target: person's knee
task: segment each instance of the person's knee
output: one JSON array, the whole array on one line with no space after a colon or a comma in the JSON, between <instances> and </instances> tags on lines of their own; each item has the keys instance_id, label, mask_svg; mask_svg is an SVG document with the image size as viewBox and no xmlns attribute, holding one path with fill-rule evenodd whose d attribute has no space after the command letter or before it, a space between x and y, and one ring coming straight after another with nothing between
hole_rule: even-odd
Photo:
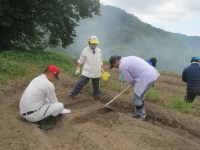
<instances>
[{"instance_id":1,"label":"person's knee","mask_svg":"<svg viewBox=\"0 0 200 150\"><path fill-rule=\"evenodd\" d=\"M62 110L64 109L64 107L63 103L58 103L59 110L63 111Z\"/></svg>"},{"instance_id":2,"label":"person's knee","mask_svg":"<svg viewBox=\"0 0 200 150\"><path fill-rule=\"evenodd\" d=\"M64 108L64 107L63 103L58 103L55 105L54 112L52 113L52 117L53 115L54 117L60 114L61 112Z\"/></svg>"}]
</instances>

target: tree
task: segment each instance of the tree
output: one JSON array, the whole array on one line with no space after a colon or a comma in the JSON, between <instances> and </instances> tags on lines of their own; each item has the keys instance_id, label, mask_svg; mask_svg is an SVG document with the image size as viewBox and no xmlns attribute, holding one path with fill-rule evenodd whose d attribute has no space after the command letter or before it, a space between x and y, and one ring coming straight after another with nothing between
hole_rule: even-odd
<instances>
[{"instance_id":1,"label":"tree","mask_svg":"<svg viewBox=\"0 0 200 150\"><path fill-rule=\"evenodd\" d=\"M35 47L40 46L41 43L51 47L55 47L60 44L61 44L63 48L66 48L68 45L73 43L76 36L75 27L78 26L80 19L91 18L93 14L100 15L100 4L99 0L0 0L0 50L9 48L18 43L25 44L29 47Z\"/></svg>"}]
</instances>

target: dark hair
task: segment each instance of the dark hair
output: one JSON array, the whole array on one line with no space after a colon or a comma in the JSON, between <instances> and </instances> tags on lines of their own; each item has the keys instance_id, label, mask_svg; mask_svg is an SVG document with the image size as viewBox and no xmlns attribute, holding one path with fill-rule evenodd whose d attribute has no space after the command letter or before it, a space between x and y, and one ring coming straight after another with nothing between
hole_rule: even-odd
<instances>
[{"instance_id":1,"label":"dark hair","mask_svg":"<svg viewBox=\"0 0 200 150\"><path fill-rule=\"evenodd\" d=\"M153 56L150 60L153 66L156 67L157 59L154 57Z\"/></svg>"},{"instance_id":2,"label":"dark hair","mask_svg":"<svg viewBox=\"0 0 200 150\"><path fill-rule=\"evenodd\" d=\"M111 56L109 60L110 64L110 69L114 68L113 67L113 63L117 62L116 61L116 60L120 60L121 58L121 56L116 55L112 55L114 56Z\"/></svg>"}]
</instances>

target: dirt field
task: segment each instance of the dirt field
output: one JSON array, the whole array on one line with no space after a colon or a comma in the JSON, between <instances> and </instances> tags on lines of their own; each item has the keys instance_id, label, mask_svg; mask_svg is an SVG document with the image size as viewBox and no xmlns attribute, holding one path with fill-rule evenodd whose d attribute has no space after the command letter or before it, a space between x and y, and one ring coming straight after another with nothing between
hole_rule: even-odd
<instances>
[{"instance_id":1,"label":"dirt field","mask_svg":"<svg viewBox=\"0 0 200 150\"><path fill-rule=\"evenodd\" d=\"M32 123L28 122L19 115L19 109L18 107L20 98L29 81L11 82L5 86L0 92L0 107L1 111L0 122L0 150L84 150L153 150L157 149L174 150L200 150L200 116L195 116L183 114L165 109L161 107L162 103L160 102L169 100L173 96L179 96L183 97L185 93L186 84L181 81L181 76L169 75L162 73L158 80L153 88L161 90L161 100L157 103L146 100L145 103L147 111L147 116L145 121L140 121L127 115L127 113L134 111L134 106L131 99L133 89L129 89L112 103L109 106L113 109L108 109L104 107L106 103L116 96L119 92L107 90L102 86L106 85L120 82L116 80L111 80L105 83L101 80L101 92L99 101L94 101L90 93L92 92L92 88L91 84L88 84L81 93L77 96L73 102L68 102L67 98L77 80L70 77L66 74L60 73L59 77L62 80L54 82L58 99L63 102L66 108L71 110L71 114L61 115L53 119L49 124L54 125L53 129L49 131L45 131L38 128L36 123ZM110 71L106 65L104 70L110 72L112 79L118 78L118 70L114 69ZM195 102L196 103L195 107L200 109L200 98L198 97Z\"/></svg>"}]
</instances>

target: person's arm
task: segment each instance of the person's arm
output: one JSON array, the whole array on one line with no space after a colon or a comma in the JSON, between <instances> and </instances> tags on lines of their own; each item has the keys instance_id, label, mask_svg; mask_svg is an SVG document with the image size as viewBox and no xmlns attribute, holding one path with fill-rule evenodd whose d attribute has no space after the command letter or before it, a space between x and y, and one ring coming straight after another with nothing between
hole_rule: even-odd
<instances>
[{"instance_id":1,"label":"person's arm","mask_svg":"<svg viewBox=\"0 0 200 150\"><path fill-rule=\"evenodd\" d=\"M120 70L123 74L124 78L126 81L126 82L130 84L130 86L132 86L133 87L135 83L135 80L134 79L128 71L127 73L127 70L123 68L124 69L120 69Z\"/></svg>"},{"instance_id":2,"label":"person's arm","mask_svg":"<svg viewBox=\"0 0 200 150\"><path fill-rule=\"evenodd\" d=\"M81 65L79 62L77 65L77 69L75 73L75 75L81 74L80 73Z\"/></svg>"},{"instance_id":3,"label":"person's arm","mask_svg":"<svg viewBox=\"0 0 200 150\"><path fill-rule=\"evenodd\" d=\"M47 83L46 90L46 96L50 103L57 103L58 101L58 100L55 93L55 88L53 84L54 83L49 83L48 85Z\"/></svg>"},{"instance_id":4,"label":"person's arm","mask_svg":"<svg viewBox=\"0 0 200 150\"><path fill-rule=\"evenodd\" d=\"M182 80L183 82L187 82L187 80L185 72L183 70L182 76Z\"/></svg>"},{"instance_id":5,"label":"person's arm","mask_svg":"<svg viewBox=\"0 0 200 150\"><path fill-rule=\"evenodd\" d=\"M80 70L82 65L85 61L85 55L83 51L82 50L79 60L77 61L78 65L77 63L77 68L75 72L75 75L79 75L80 74Z\"/></svg>"}]
</instances>

